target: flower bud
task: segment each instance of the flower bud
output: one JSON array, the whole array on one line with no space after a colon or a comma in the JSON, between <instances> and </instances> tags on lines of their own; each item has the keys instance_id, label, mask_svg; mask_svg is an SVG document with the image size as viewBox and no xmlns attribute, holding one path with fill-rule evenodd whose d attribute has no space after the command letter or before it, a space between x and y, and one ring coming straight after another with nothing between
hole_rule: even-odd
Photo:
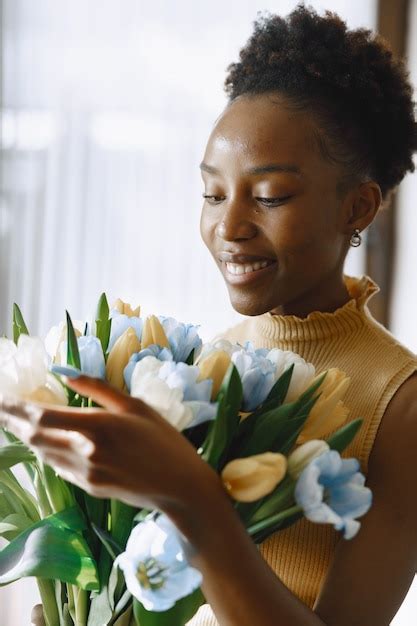
<instances>
[{"instance_id":1,"label":"flower bud","mask_svg":"<svg viewBox=\"0 0 417 626\"><path fill-rule=\"evenodd\" d=\"M199 380L208 379L213 379L213 384L211 396L211 400L214 401L218 394L223 380L231 361L230 355L226 352L222 350L217 350L210 353L208 356L200 360L198 366L200 371Z\"/></svg>"},{"instance_id":2,"label":"flower bud","mask_svg":"<svg viewBox=\"0 0 417 626\"><path fill-rule=\"evenodd\" d=\"M302 445L293 452L292 452L288 458L288 474L296 481L304 469L312 460L330 449L328 444L323 440L318 440L314 439L307 442Z\"/></svg>"},{"instance_id":3,"label":"flower bud","mask_svg":"<svg viewBox=\"0 0 417 626\"><path fill-rule=\"evenodd\" d=\"M117 310L120 313L128 316L129 317L140 317L140 306L132 310L132 308L130 304L123 302L119 297L114 303L112 307L112 308Z\"/></svg>"},{"instance_id":4,"label":"flower bud","mask_svg":"<svg viewBox=\"0 0 417 626\"><path fill-rule=\"evenodd\" d=\"M125 390L124 370L129 361L130 357L135 353L139 352L141 348L141 344L134 329L130 327L118 338L108 356L106 367L106 378L112 385L121 390Z\"/></svg>"},{"instance_id":5,"label":"flower bud","mask_svg":"<svg viewBox=\"0 0 417 626\"><path fill-rule=\"evenodd\" d=\"M146 319L143 327L142 336L142 349L146 349L149 345L156 344L162 347L170 348L169 342L162 325L159 320L155 315L151 315Z\"/></svg>"},{"instance_id":6,"label":"flower bud","mask_svg":"<svg viewBox=\"0 0 417 626\"><path fill-rule=\"evenodd\" d=\"M321 394L311 410L302 430L297 440L298 445L312 439L319 439L340 427L346 421L349 411L342 401L350 384L350 378L346 376L344 372L336 368L330 368L320 386L316 392Z\"/></svg>"},{"instance_id":7,"label":"flower bud","mask_svg":"<svg viewBox=\"0 0 417 626\"><path fill-rule=\"evenodd\" d=\"M262 454L252 456L233 460L226 465L221 474L222 480L226 489L232 498L241 502L252 502L257 500L270 493L284 477L286 473L287 461L285 456L278 453L267 452Z\"/></svg>"}]
</instances>

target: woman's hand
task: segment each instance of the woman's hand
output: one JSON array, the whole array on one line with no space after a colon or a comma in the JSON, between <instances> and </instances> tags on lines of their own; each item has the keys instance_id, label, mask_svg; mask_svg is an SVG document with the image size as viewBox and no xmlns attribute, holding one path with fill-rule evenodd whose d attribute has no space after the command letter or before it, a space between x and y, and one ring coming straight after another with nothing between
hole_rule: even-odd
<instances>
[{"instance_id":1,"label":"woman's hand","mask_svg":"<svg viewBox=\"0 0 417 626\"><path fill-rule=\"evenodd\" d=\"M0 399L0 423L31 447L35 447L45 462L53 467L60 476L82 488L93 496L118 499L137 507L157 508L169 514L193 507L203 494L205 486L215 485L218 492L219 477L198 455L193 447L183 436L152 408L142 401L119 391L101 380L84 376L74 379L68 379L67 384L73 390L92 399L103 408L83 409L51 406Z\"/></svg>"}]
</instances>

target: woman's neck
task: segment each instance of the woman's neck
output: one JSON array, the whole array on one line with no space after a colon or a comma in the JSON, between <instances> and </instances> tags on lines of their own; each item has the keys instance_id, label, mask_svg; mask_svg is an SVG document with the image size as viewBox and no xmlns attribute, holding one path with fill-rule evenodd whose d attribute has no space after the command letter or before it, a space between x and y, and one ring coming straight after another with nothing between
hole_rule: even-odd
<instances>
[{"instance_id":1,"label":"woman's neck","mask_svg":"<svg viewBox=\"0 0 417 626\"><path fill-rule=\"evenodd\" d=\"M352 298L345 284L343 274L336 276L330 276L309 291L304 293L298 298L292 301L279 306L269 311L273 315L293 315L301 318L305 318L311 313L315 311L328 312L332 313L347 303Z\"/></svg>"}]
</instances>

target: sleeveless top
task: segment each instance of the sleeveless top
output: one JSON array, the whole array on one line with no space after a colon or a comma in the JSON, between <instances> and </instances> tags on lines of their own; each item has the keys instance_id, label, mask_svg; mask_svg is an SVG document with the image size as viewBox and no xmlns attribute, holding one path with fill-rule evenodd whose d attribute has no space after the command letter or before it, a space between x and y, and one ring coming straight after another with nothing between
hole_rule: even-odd
<instances>
[{"instance_id":1,"label":"sleeveless top","mask_svg":"<svg viewBox=\"0 0 417 626\"><path fill-rule=\"evenodd\" d=\"M318 374L331 367L337 367L345 372L351 379L344 401L350 411L348 419L363 418L364 422L354 440L343 453L343 457L355 457L360 461L362 473L367 474L368 461L380 423L389 402L401 385L417 368L417 356L403 345L382 325L371 314L367 305L368 301L380 288L369 276L353 277L344 275L344 281L351 298L346 304L333 312L312 312L305 318L289 315L275 315L268 313L248 318L216 337L243 344L247 340L252 341L255 348L278 348L295 352L314 365ZM302 519L290 527L272 535L259 546L260 553L283 583L308 606L313 609L337 544L342 536L330 525L318 524ZM209 606L204 604L186 626L215 626L219 624Z\"/></svg>"}]
</instances>

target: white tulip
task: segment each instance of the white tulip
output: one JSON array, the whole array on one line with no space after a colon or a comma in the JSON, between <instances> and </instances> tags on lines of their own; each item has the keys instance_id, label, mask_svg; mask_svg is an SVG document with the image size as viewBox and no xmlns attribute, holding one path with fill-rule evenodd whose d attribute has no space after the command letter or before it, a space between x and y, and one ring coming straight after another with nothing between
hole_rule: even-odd
<instances>
[{"instance_id":1,"label":"white tulip","mask_svg":"<svg viewBox=\"0 0 417 626\"><path fill-rule=\"evenodd\" d=\"M284 403L293 402L311 385L315 375L315 368L313 364L309 363L299 355L290 351L284 351L277 348L270 350L266 357L276 365L276 380L294 363L294 367L290 383Z\"/></svg>"},{"instance_id":2,"label":"white tulip","mask_svg":"<svg viewBox=\"0 0 417 626\"><path fill-rule=\"evenodd\" d=\"M50 360L43 343L40 338L21 335L16 346L11 340L0 338L0 393L7 395L15 396L21 399L53 404L67 405L67 397L64 389L48 369Z\"/></svg>"}]
</instances>

